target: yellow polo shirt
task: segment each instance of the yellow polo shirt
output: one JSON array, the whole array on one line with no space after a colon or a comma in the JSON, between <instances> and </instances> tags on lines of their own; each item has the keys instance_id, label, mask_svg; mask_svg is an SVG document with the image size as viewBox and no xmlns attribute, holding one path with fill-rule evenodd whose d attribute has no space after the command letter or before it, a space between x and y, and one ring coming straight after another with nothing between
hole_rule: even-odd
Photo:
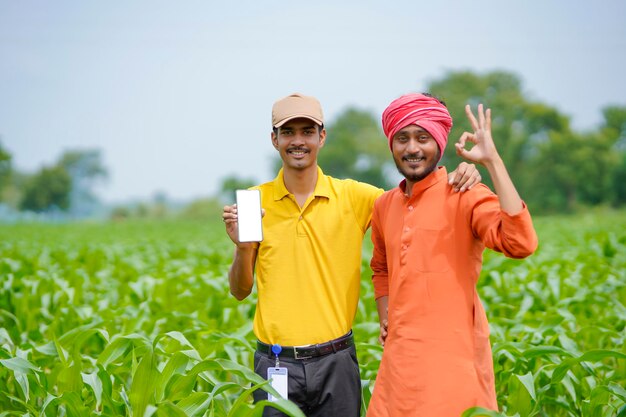
<instances>
[{"instance_id":1,"label":"yellow polo shirt","mask_svg":"<svg viewBox=\"0 0 626 417\"><path fill-rule=\"evenodd\" d=\"M363 237L370 224L373 205L376 198L382 194L383 190L370 185L352 180L341 180L326 176L318 167L318 180L314 191L302 208L298 205L293 194L289 193L284 184L282 168L274 180L254 188L261 190L261 203L265 213L263 220L263 240L259 246L255 267L258 297L254 321L254 332L260 341L270 344L278 343L286 347L326 342L346 334L351 329L359 298L362 243Z\"/></svg>"}]
</instances>

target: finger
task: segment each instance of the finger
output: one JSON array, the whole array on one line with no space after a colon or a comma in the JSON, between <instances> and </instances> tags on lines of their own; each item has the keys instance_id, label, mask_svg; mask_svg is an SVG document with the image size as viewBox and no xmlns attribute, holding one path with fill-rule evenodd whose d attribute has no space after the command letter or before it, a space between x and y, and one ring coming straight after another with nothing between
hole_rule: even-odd
<instances>
[{"instance_id":1,"label":"finger","mask_svg":"<svg viewBox=\"0 0 626 417\"><path fill-rule=\"evenodd\" d=\"M460 145L461 147L465 147L465 145L467 138L466 132L464 132L458 140L456 145Z\"/></svg>"},{"instance_id":2,"label":"finger","mask_svg":"<svg viewBox=\"0 0 626 417\"><path fill-rule=\"evenodd\" d=\"M464 153L466 152L466 149L458 143L456 145L455 143L456 154L461 157L464 157Z\"/></svg>"},{"instance_id":3,"label":"finger","mask_svg":"<svg viewBox=\"0 0 626 417\"><path fill-rule=\"evenodd\" d=\"M486 128L485 127L485 119L484 108L482 103L481 102L478 106L478 115L479 127L482 129Z\"/></svg>"},{"instance_id":4,"label":"finger","mask_svg":"<svg viewBox=\"0 0 626 417\"><path fill-rule=\"evenodd\" d=\"M469 151L461 146L457 143L453 146L456 148L456 154L462 158L464 159L471 160L468 156L469 152Z\"/></svg>"},{"instance_id":5,"label":"finger","mask_svg":"<svg viewBox=\"0 0 626 417\"><path fill-rule=\"evenodd\" d=\"M478 123L473 113L469 104L468 103L465 107L466 114L469 120L473 130L475 131L479 129Z\"/></svg>"},{"instance_id":6,"label":"finger","mask_svg":"<svg viewBox=\"0 0 626 417\"><path fill-rule=\"evenodd\" d=\"M460 190L462 192L469 190L475 185L481 182L481 176L478 171L479 170L475 170L475 171L468 175L468 176L464 181L463 185Z\"/></svg>"},{"instance_id":7,"label":"finger","mask_svg":"<svg viewBox=\"0 0 626 417\"><path fill-rule=\"evenodd\" d=\"M459 139L459 140L455 145L455 146L459 146L464 149L467 142L473 143L474 145L479 142L476 140L476 136L472 133L468 132L463 132L463 133Z\"/></svg>"},{"instance_id":8,"label":"finger","mask_svg":"<svg viewBox=\"0 0 626 417\"><path fill-rule=\"evenodd\" d=\"M466 171L462 178L460 180L455 190L458 191L462 192L466 190L470 181L471 181L472 175L471 173Z\"/></svg>"},{"instance_id":9,"label":"finger","mask_svg":"<svg viewBox=\"0 0 626 417\"><path fill-rule=\"evenodd\" d=\"M486 111L486 128L490 133L491 131L491 110L489 107Z\"/></svg>"},{"instance_id":10,"label":"finger","mask_svg":"<svg viewBox=\"0 0 626 417\"><path fill-rule=\"evenodd\" d=\"M467 165L469 165L465 162L461 162L455 171L453 171L454 175L449 180L449 184L452 184L457 185L465 173L467 169Z\"/></svg>"},{"instance_id":11,"label":"finger","mask_svg":"<svg viewBox=\"0 0 626 417\"><path fill-rule=\"evenodd\" d=\"M467 188L468 190L472 188L474 185L479 184L482 180L482 178L479 172L477 170L475 174L472 178L471 181Z\"/></svg>"},{"instance_id":12,"label":"finger","mask_svg":"<svg viewBox=\"0 0 626 417\"><path fill-rule=\"evenodd\" d=\"M222 218L223 216L223 221L226 223L231 223L236 222L238 217L235 211L230 211L232 212L227 212L223 213Z\"/></svg>"},{"instance_id":13,"label":"finger","mask_svg":"<svg viewBox=\"0 0 626 417\"><path fill-rule=\"evenodd\" d=\"M474 144L477 144L478 142L476 135L472 132L464 132L459 141L460 143L462 138L463 139L463 143L464 147L467 141L468 143L468 141Z\"/></svg>"}]
</instances>

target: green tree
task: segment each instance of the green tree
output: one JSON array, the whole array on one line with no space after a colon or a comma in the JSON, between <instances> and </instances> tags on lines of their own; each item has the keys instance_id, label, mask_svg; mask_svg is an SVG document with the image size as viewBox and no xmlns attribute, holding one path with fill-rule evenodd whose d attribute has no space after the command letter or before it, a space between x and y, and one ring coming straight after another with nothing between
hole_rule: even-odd
<instances>
[{"instance_id":1,"label":"green tree","mask_svg":"<svg viewBox=\"0 0 626 417\"><path fill-rule=\"evenodd\" d=\"M445 101L448 108L454 119L454 125L449 137L448 146L442 162L448 168L457 166L462 160L456 155L454 145L464 131L471 131L471 127L465 115L465 105L470 103L475 113L478 102L493 109L492 132L500 153L521 194L525 196L533 186L533 180L529 174L528 169L532 161L537 155L537 146L547 140L552 132L564 134L570 133L569 119L557 110L545 104L531 101L523 92L521 80L515 74L501 71L490 72L482 75L467 71L450 72L441 79L430 82L427 91ZM484 181L491 186L489 175L483 175Z\"/></svg>"},{"instance_id":2,"label":"green tree","mask_svg":"<svg viewBox=\"0 0 626 417\"><path fill-rule=\"evenodd\" d=\"M10 180L12 169L12 163L11 165L12 158L11 154L4 147L0 141L0 201L2 201L2 192L9 182Z\"/></svg>"},{"instance_id":3,"label":"green tree","mask_svg":"<svg viewBox=\"0 0 626 417\"><path fill-rule=\"evenodd\" d=\"M99 202L94 192L94 188L108 177L108 172L102 161L102 156L100 150L92 149L90 150L74 150L65 152L61 157L58 164L68 173L72 181L72 189L70 193L70 208L72 213L76 215L85 215L90 213Z\"/></svg>"},{"instance_id":4,"label":"green tree","mask_svg":"<svg viewBox=\"0 0 626 417\"><path fill-rule=\"evenodd\" d=\"M72 181L70 176L62 166L56 166L52 167L44 167L37 173L27 181L20 205L20 210L28 210L38 212L44 212L56 208L63 210L68 210L70 203L70 194L72 187Z\"/></svg>"},{"instance_id":5,"label":"green tree","mask_svg":"<svg viewBox=\"0 0 626 417\"><path fill-rule=\"evenodd\" d=\"M611 151L614 155L616 160L611 179L611 202L616 205L622 205L626 204L626 112L626 106L609 106L603 109L604 123L600 130L600 134L606 137L608 142L612 144Z\"/></svg>"},{"instance_id":6,"label":"green tree","mask_svg":"<svg viewBox=\"0 0 626 417\"><path fill-rule=\"evenodd\" d=\"M251 187L257 184L256 180L252 178L241 178L235 175L233 175L223 178L220 190L220 194L222 199L229 204L233 204L235 200L235 191L238 189L246 189Z\"/></svg>"},{"instance_id":7,"label":"green tree","mask_svg":"<svg viewBox=\"0 0 626 417\"><path fill-rule=\"evenodd\" d=\"M624 202L625 194L624 188L626 161L626 108L610 107L604 110L605 123L598 130L584 133L568 132L551 132L547 140L537 146L537 156L530 167L529 172L534 184L533 188L529 190L529 199L548 211L564 210L571 211L580 206L594 205L611 202L619 204Z\"/></svg>"},{"instance_id":8,"label":"green tree","mask_svg":"<svg viewBox=\"0 0 626 417\"><path fill-rule=\"evenodd\" d=\"M523 196L534 205L546 211L572 211L582 202L581 194L587 193L594 194L601 189L606 189L606 175L598 175L603 168L604 160L600 157L603 153L598 149L594 156L594 145L595 139L585 135L570 133L565 134L555 132L550 134L548 140L538 145L538 155L529 167L529 175L535 185ZM594 177L593 181L587 180Z\"/></svg>"},{"instance_id":9,"label":"green tree","mask_svg":"<svg viewBox=\"0 0 626 417\"><path fill-rule=\"evenodd\" d=\"M193 201L183 209L179 216L180 218L196 220L207 220L221 218L222 212L222 205L218 199L214 198L201 198Z\"/></svg>"},{"instance_id":10,"label":"green tree","mask_svg":"<svg viewBox=\"0 0 626 417\"><path fill-rule=\"evenodd\" d=\"M364 182L387 189L397 185L388 180L388 172L395 169L388 147L388 143L380 127L380 123L371 113L353 108L347 108L327 129L327 138L323 149L318 156L318 161L325 173L337 178L349 178Z\"/></svg>"}]
</instances>

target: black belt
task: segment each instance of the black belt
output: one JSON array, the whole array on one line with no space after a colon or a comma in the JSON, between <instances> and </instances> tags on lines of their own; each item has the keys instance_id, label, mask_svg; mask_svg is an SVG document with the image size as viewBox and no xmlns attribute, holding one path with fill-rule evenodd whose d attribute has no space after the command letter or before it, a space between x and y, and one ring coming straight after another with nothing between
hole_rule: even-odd
<instances>
[{"instance_id":1,"label":"black belt","mask_svg":"<svg viewBox=\"0 0 626 417\"><path fill-rule=\"evenodd\" d=\"M324 343L301 346L281 346L282 350L278 356L299 359L307 359L322 356L349 348L354 345L352 330L349 333L339 338ZM269 356L275 356L271 349L273 346L257 340L257 350Z\"/></svg>"}]
</instances>

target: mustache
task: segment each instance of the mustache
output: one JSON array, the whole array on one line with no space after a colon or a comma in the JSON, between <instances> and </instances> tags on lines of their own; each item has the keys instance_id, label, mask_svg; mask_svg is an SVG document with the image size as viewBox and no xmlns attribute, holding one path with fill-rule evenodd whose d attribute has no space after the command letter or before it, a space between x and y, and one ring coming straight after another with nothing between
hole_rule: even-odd
<instances>
[{"instance_id":1,"label":"mustache","mask_svg":"<svg viewBox=\"0 0 626 417\"><path fill-rule=\"evenodd\" d=\"M415 159L419 159L423 157L419 154L417 153L413 153L411 154L403 155L402 160Z\"/></svg>"}]
</instances>

